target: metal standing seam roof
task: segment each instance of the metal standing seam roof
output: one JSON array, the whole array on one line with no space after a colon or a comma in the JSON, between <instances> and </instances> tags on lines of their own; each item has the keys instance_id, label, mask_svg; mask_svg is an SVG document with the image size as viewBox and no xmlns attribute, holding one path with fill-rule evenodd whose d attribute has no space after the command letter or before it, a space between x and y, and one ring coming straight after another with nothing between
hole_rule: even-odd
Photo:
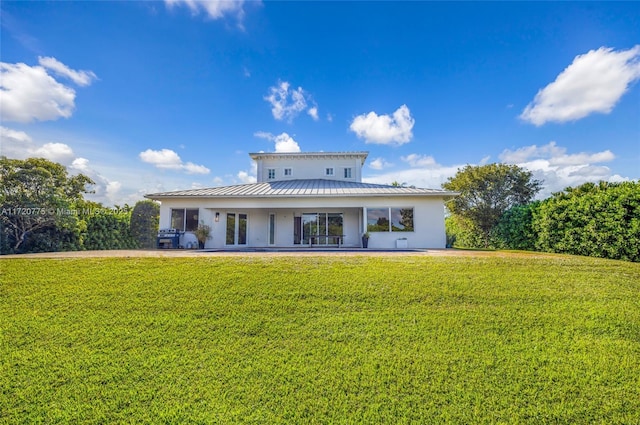
<instances>
[{"instance_id":1,"label":"metal standing seam roof","mask_svg":"<svg viewBox=\"0 0 640 425\"><path fill-rule=\"evenodd\" d=\"M192 197L201 197L205 198L214 197L270 197L274 198L291 197L302 197L365 196L424 196L453 197L459 193L436 189L428 189L357 182L321 179L306 179L304 180L287 180L197 189L182 190L149 194L145 195L146 198L152 199Z\"/></svg>"}]
</instances>

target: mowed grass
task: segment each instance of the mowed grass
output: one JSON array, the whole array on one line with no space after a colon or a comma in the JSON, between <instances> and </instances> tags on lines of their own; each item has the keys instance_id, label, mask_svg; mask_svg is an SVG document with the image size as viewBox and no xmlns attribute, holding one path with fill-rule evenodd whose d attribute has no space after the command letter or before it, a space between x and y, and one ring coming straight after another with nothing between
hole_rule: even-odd
<instances>
[{"instance_id":1,"label":"mowed grass","mask_svg":"<svg viewBox=\"0 0 640 425\"><path fill-rule=\"evenodd\" d=\"M565 256L522 256L506 257L272 257L126 258L0 261L0 423L190 423L323 424L493 423L640 424L640 264Z\"/></svg>"}]
</instances>

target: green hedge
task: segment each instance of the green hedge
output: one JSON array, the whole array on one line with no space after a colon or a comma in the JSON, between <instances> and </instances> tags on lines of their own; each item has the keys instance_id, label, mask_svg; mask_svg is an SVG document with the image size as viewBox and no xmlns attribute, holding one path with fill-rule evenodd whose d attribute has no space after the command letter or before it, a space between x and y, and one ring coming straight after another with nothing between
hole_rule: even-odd
<instances>
[{"instance_id":1,"label":"green hedge","mask_svg":"<svg viewBox=\"0 0 640 425\"><path fill-rule=\"evenodd\" d=\"M537 233L536 248L543 251L566 253L640 262L640 182L609 183L601 182L597 184L589 183L557 193L543 202L533 215L533 226Z\"/></svg>"},{"instance_id":2,"label":"green hedge","mask_svg":"<svg viewBox=\"0 0 640 425\"><path fill-rule=\"evenodd\" d=\"M130 230L130 213L122 214L107 214L93 215L87 218L86 223L86 232L83 236L83 248L89 250L131 249L138 248L138 243L132 236Z\"/></svg>"},{"instance_id":3,"label":"green hedge","mask_svg":"<svg viewBox=\"0 0 640 425\"><path fill-rule=\"evenodd\" d=\"M514 207L505 212L498 223L491 231L490 248L545 251L640 262L640 182L629 182L615 183L601 182L599 183L588 183L556 193L544 200ZM447 239L451 246L470 248L485 247L481 232L459 217L453 215L446 220Z\"/></svg>"}]
</instances>

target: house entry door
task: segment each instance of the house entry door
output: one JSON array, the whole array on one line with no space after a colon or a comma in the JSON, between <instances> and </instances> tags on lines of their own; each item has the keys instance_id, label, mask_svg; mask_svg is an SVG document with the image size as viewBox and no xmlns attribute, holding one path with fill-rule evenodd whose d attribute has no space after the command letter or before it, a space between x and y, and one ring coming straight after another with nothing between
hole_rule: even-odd
<instances>
[{"instance_id":1,"label":"house entry door","mask_svg":"<svg viewBox=\"0 0 640 425\"><path fill-rule=\"evenodd\" d=\"M226 232L226 245L247 245L247 214L239 213L227 213Z\"/></svg>"}]
</instances>

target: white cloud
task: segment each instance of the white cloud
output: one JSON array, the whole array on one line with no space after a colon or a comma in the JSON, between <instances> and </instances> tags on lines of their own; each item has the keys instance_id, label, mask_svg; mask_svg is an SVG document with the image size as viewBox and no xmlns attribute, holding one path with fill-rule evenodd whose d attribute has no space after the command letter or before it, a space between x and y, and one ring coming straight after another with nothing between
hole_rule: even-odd
<instances>
[{"instance_id":1,"label":"white cloud","mask_svg":"<svg viewBox=\"0 0 640 425\"><path fill-rule=\"evenodd\" d=\"M120 190L122 186L120 182L114 181L112 181L107 183L107 185L105 189L105 194L108 199L113 202L116 200L119 194Z\"/></svg>"},{"instance_id":2,"label":"white cloud","mask_svg":"<svg viewBox=\"0 0 640 425\"><path fill-rule=\"evenodd\" d=\"M0 125L0 154L9 158L20 159L24 159L30 156L29 152L33 147L33 142L30 136L25 132L14 130Z\"/></svg>"},{"instance_id":3,"label":"white cloud","mask_svg":"<svg viewBox=\"0 0 640 425\"><path fill-rule=\"evenodd\" d=\"M96 77L92 71L75 71L52 57L39 57L40 66L30 66L23 63L11 64L0 61L0 102L2 106L2 120L27 123L37 120L42 121L70 117L75 109L75 90L55 80L46 70L50 69L59 75L69 78L77 84L83 86L89 85Z\"/></svg>"},{"instance_id":4,"label":"white cloud","mask_svg":"<svg viewBox=\"0 0 640 425\"><path fill-rule=\"evenodd\" d=\"M301 152L301 149L299 145L291 136L284 132L277 136L267 132L260 131L255 133L254 132L254 136L272 141L275 143L275 151L280 153L285 152Z\"/></svg>"},{"instance_id":5,"label":"white cloud","mask_svg":"<svg viewBox=\"0 0 640 425\"><path fill-rule=\"evenodd\" d=\"M435 159L431 156L415 154L410 154L401 158L401 160L408 163L412 167L430 167L436 165Z\"/></svg>"},{"instance_id":6,"label":"white cloud","mask_svg":"<svg viewBox=\"0 0 640 425\"><path fill-rule=\"evenodd\" d=\"M412 167L405 169L395 170L375 175L363 177L363 181L369 183L386 184L390 184L395 181L399 182L403 182L410 186L425 188L429 188L440 189L442 184L450 177L455 175L457 171L462 165L443 166L437 163L430 167Z\"/></svg>"},{"instance_id":7,"label":"white cloud","mask_svg":"<svg viewBox=\"0 0 640 425\"><path fill-rule=\"evenodd\" d=\"M208 18L215 20L220 19L226 16L234 16L238 21L238 27L243 28L242 23L245 14L243 6L244 6L244 0L164 0L167 7L172 8L178 5L184 5L188 7L194 16L202 12L206 14Z\"/></svg>"},{"instance_id":8,"label":"white cloud","mask_svg":"<svg viewBox=\"0 0 640 425\"><path fill-rule=\"evenodd\" d=\"M254 132L253 136L256 137L269 140L274 140L275 136L271 133L262 131L256 131L258 132ZM238 151L235 153L244 153L242 152L238 152Z\"/></svg>"},{"instance_id":9,"label":"white cloud","mask_svg":"<svg viewBox=\"0 0 640 425\"><path fill-rule=\"evenodd\" d=\"M209 174L210 170L206 167L202 165L197 165L191 162L184 163L177 153L169 149L156 150L148 149L138 155L143 162L149 163L161 169L179 170L187 173L188 174Z\"/></svg>"},{"instance_id":10,"label":"white cloud","mask_svg":"<svg viewBox=\"0 0 640 425\"><path fill-rule=\"evenodd\" d=\"M218 177L214 178L214 182L216 185L233 184L248 184L257 182L257 163L251 159L249 171L245 170L240 170L237 174L233 175L226 175L225 178Z\"/></svg>"},{"instance_id":11,"label":"white cloud","mask_svg":"<svg viewBox=\"0 0 640 425\"><path fill-rule=\"evenodd\" d=\"M62 143L47 143L42 146L31 151L31 155L29 156L42 157L51 160L51 161L67 165L71 163L74 159L74 155L73 151L69 145Z\"/></svg>"},{"instance_id":12,"label":"white cloud","mask_svg":"<svg viewBox=\"0 0 640 425\"><path fill-rule=\"evenodd\" d=\"M88 173L90 170L89 165L89 161L88 159L79 157L79 158L74 159L70 167L76 170L81 173Z\"/></svg>"},{"instance_id":13,"label":"white cloud","mask_svg":"<svg viewBox=\"0 0 640 425\"><path fill-rule=\"evenodd\" d=\"M303 90L301 86L296 89L290 89L290 83L285 81L279 81L277 85L269 88L269 94L263 98L270 104L273 117L277 120L286 120L290 122L301 112L307 110L307 112L314 120L318 120L318 107L312 99L310 95ZM311 103L311 107L307 106Z\"/></svg>"},{"instance_id":14,"label":"white cloud","mask_svg":"<svg viewBox=\"0 0 640 425\"><path fill-rule=\"evenodd\" d=\"M187 174L209 174L210 170L206 167L202 165L198 165L191 162L188 162L183 165L183 168Z\"/></svg>"},{"instance_id":15,"label":"white cloud","mask_svg":"<svg viewBox=\"0 0 640 425\"><path fill-rule=\"evenodd\" d=\"M169 149L156 150L148 149L145 151L140 153L139 156L142 161L155 165L157 168L166 169L182 169L182 161L177 153Z\"/></svg>"},{"instance_id":16,"label":"white cloud","mask_svg":"<svg viewBox=\"0 0 640 425\"><path fill-rule=\"evenodd\" d=\"M70 88L59 83L49 75L43 67L37 66L31 67L22 63L16 64L0 63L0 101L2 105L2 120L27 123L36 120L55 120L59 118L67 118L71 116L75 107L75 91Z\"/></svg>"},{"instance_id":17,"label":"white cloud","mask_svg":"<svg viewBox=\"0 0 640 425\"><path fill-rule=\"evenodd\" d=\"M88 159L81 157L76 157L71 147L65 143L51 142L43 143L39 141L34 141L27 133L0 126L0 138L1 154L14 159L24 159L32 157L43 157L66 166L68 171L72 176L81 173L91 178L96 183L90 188L94 193L84 195L86 199L108 205L128 203L134 203L142 198L143 194L153 192L142 190L124 197L121 194L122 184L118 181L107 178L91 166Z\"/></svg>"},{"instance_id":18,"label":"white cloud","mask_svg":"<svg viewBox=\"0 0 640 425\"><path fill-rule=\"evenodd\" d=\"M626 181L630 179L613 173L611 169L604 164L615 159L615 155L609 150L592 153L587 152L569 153L566 148L559 146L553 141L543 146L527 146L512 150L506 149L499 155L499 159L504 162L517 165L532 172L535 179L543 180L543 188L537 197L543 199L549 196L554 192L560 191L569 186L575 187L586 182L596 182L600 180L611 181ZM365 176L362 181L370 183L389 184L395 181L408 183L407 185L426 188L438 188L467 164L451 165L440 164L431 156L414 153L400 158L406 163L409 168L401 169L395 168L391 171ZM385 163L384 159L378 158L370 162L370 168L376 170L376 166ZM486 156L476 163L468 165L484 165L487 160Z\"/></svg>"},{"instance_id":19,"label":"white cloud","mask_svg":"<svg viewBox=\"0 0 640 425\"><path fill-rule=\"evenodd\" d=\"M88 86L98 77L91 71L79 71L73 70L53 57L39 57L39 64L45 68L52 70L58 75L66 77L72 80L76 84L80 86Z\"/></svg>"},{"instance_id":20,"label":"white cloud","mask_svg":"<svg viewBox=\"0 0 640 425\"><path fill-rule=\"evenodd\" d=\"M381 170L385 168L387 168L393 165L385 160L384 158L378 157L369 162L369 167L372 169L377 170Z\"/></svg>"},{"instance_id":21,"label":"white cloud","mask_svg":"<svg viewBox=\"0 0 640 425\"><path fill-rule=\"evenodd\" d=\"M103 203L107 205L122 204L120 197L120 191L122 187L121 183L117 181L111 181L89 165L89 160L85 158L79 157L74 159L70 166L67 167L71 175L81 174L85 175L93 180L95 184L89 188L95 193L85 195L85 198L92 201Z\"/></svg>"},{"instance_id":22,"label":"white cloud","mask_svg":"<svg viewBox=\"0 0 640 425\"><path fill-rule=\"evenodd\" d=\"M590 163L594 163L609 162L615 159L615 155L609 150L607 150L593 154L583 152L575 154L566 154L566 148L558 146L554 140L545 145L541 146L533 145L524 147L514 150L505 149L499 156L502 161L509 163L522 163L534 159L547 159L551 165L559 166L582 165Z\"/></svg>"},{"instance_id":23,"label":"white cloud","mask_svg":"<svg viewBox=\"0 0 640 425\"><path fill-rule=\"evenodd\" d=\"M275 137L275 152L299 152L301 151L300 147L296 141L286 133L283 133Z\"/></svg>"},{"instance_id":24,"label":"white cloud","mask_svg":"<svg viewBox=\"0 0 640 425\"><path fill-rule=\"evenodd\" d=\"M524 120L530 122L537 126L543 125L547 122L561 122L574 121L585 117L593 113L609 113L627 90L632 82L640 78L640 44L628 50L615 51L611 48L602 47L597 50L592 50L583 55L576 56L571 64L557 76L556 80L539 91L532 102L526 107L520 116Z\"/></svg>"},{"instance_id":25,"label":"white cloud","mask_svg":"<svg viewBox=\"0 0 640 425\"><path fill-rule=\"evenodd\" d=\"M413 186L425 188L433 188L437 189L441 188L441 184L456 173L459 166L445 166L437 163L434 157L427 155L413 153L399 158L410 167L409 168L399 169L372 176L368 176L362 180L371 183L386 184L390 184L395 181L405 183L409 186ZM383 164L389 164L380 158L373 161L380 159Z\"/></svg>"},{"instance_id":26,"label":"white cloud","mask_svg":"<svg viewBox=\"0 0 640 425\"><path fill-rule=\"evenodd\" d=\"M532 172L537 179L543 180L544 187L539 196L543 198L554 192L560 191L569 186L575 187L586 182L595 182L600 180L611 181L621 181L629 179L617 175L613 175L610 168L601 164L615 160L615 155L609 150L594 153L582 152L568 154L566 148L560 147L554 141L542 146L532 145L513 150L506 149L499 156L500 160L509 163L525 168Z\"/></svg>"},{"instance_id":27,"label":"white cloud","mask_svg":"<svg viewBox=\"0 0 640 425\"><path fill-rule=\"evenodd\" d=\"M0 125L0 137L4 144L5 140L11 139L12 140L19 143L23 143L27 144L32 142L31 137L27 133L20 131L14 130Z\"/></svg>"},{"instance_id":28,"label":"white cloud","mask_svg":"<svg viewBox=\"0 0 640 425\"><path fill-rule=\"evenodd\" d=\"M382 144L390 144L401 145L409 142L413 136L412 131L415 121L411 116L409 108L405 105L401 105L392 115L377 115L374 111L355 117L350 126L350 130L354 132L360 138L365 139L365 143Z\"/></svg>"},{"instance_id":29,"label":"white cloud","mask_svg":"<svg viewBox=\"0 0 640 425\"><path fill-rule=\"evenodd\" d=\"M239 171L236 176L238 181L243 184L255 183L257 181L256 177L251 175L246 171Z\"/></svg>"},{"instance_id":30,"label":"white cloud","mask_svg":"<svg viewBox=\"0 0 640 425\"><path fill-rule=\"evenodd\" d=\"M315 106L310 108L307 111L308 115L310 115L313 119L315 121L319 121L318 108L319 107Z\"/></svg>"},{"instance_id":31,"label":"white cloud","mask_svg":"<svg viewBox=\"0 0 640 425\"><path fill-rule=\"evenodd\" d=\"M71 164L74 158L74 153L72 149L69 145L63 143L51 142L40 144L35 143L27 133L0 126L0 138L1 154L10 158L19 159L25 159L31 157L45 158L52 161L66 165Z\"/></svg>"},{"instance_id":32,"label":"white cloud","mask_svg":"<svg viewBox=\"0 0 640 425\"><path fill-rule=\"evenodd\" d=\"M499 156L499 160L513 164L525 162L531 159L547 157L558 157L564 155L566 151L566 149L557 146L556 142L552 141L546 145L539 147L536 145L527 146L514 150L505 149Z\"/></svg>"}]
</instances>

